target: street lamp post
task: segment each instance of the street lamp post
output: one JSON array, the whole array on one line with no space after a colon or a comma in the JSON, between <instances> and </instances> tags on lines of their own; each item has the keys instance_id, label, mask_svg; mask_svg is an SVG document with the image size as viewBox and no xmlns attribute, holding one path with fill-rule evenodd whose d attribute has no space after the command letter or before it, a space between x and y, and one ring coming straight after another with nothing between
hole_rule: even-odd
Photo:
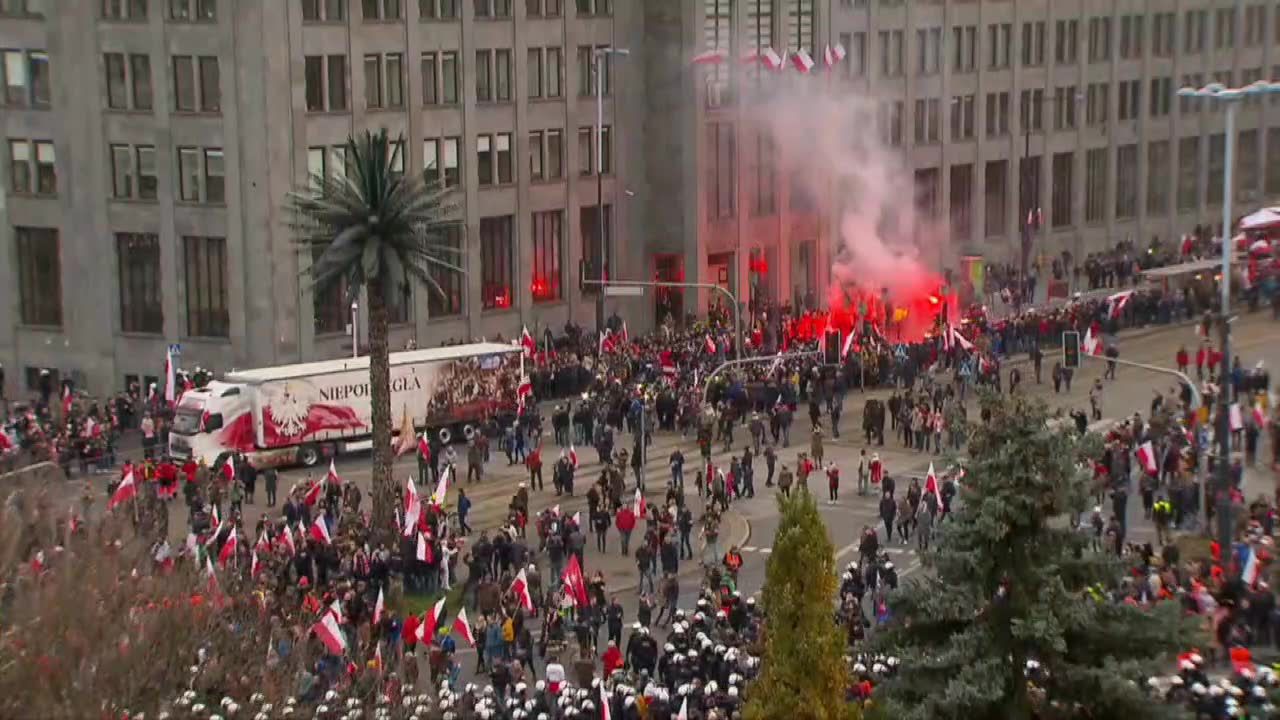
<instances>
[{"instance_id":1,"label":"street lamp post","mask_svg":"<svg viewBox=\"0 0 1280 720\"><path fill-rule=\"evenodd\" d=\"M609 55L627 56L631 53L628 49L608 46L595 49L593 53L596 78L596 103L597 107L596 140L597 216L599 239L599 278L602 284L597 299L597 332L603 332L605 325L605 297L603 291L603 285L607 280L606 260L607 256L606 223L603 202L603 178L604 174L603 161L604 142L603 135L604 103L603 105L605 64Z\"/></svg>"},{"instance_id":2,"label":"street lamp post","mask_svg":"<svg viewBox=\"0 0 1280 720\"><path fill-rule=\"evenodd\" d=\"M358 325L358 311L359 307L357 301L353 301L350 306L351 316L351 327L353 351L352 358L359 358L359 351L358 342L359 338Z\"/></svg>"},{"instance_id":3,"label":"street lamp post","mask_svg":"<svg viewBox=\"0 0 1280 720\"><path fill-rule=\"evenodd\" d=\"M1218 453L1215 496L1218 519L1218 540L1225 553L1233 539L1233 519L1231 511L1230 446L1230 424L1229 415L1231 387L1229 376L1231 367L1229 310L1230 304L1230 274L1232 254L1232 181L1235 145L1235 117L1241 101L1249 97L1258 97L1264 94L1280 92L1280 82L1261 80L1241 88L1228 88L1220 83L1212 83L1202 88L1185 87L1178 90L1176 95L1183 98L1198 98L1225 103L1225 137L1223 187L1222 240L1222 258L1220 288L1221 373L1219 377L1218 420L1215 435Z\"/></svg>"}]
</instances>

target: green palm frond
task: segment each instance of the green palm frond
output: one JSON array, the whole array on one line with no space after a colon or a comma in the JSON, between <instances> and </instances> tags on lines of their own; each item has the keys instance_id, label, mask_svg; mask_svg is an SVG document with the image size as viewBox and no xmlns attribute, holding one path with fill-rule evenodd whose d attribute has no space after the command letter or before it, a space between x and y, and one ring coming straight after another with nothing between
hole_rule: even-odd
<instances>
[{"instance_id":1,"label":"green palm frond","mask_svg":"<svg viewBox=\"0 0 1280 720\"><path fill-rule=\"evenodd\" d=\"M443 291L432 275L432 270L464 271L459 258L464 251L446 241L449 231L459 225L460 209L453 192L438 179L399 173L393 168L405 162L398 156L405 144L403 136L392 142L385 129L350 138L345 149L350 159L346 170L310 176L310 187L289 193L286 202L294 244L311 261L304 272L318 291L346 279L349 299L370 283L379 283L389 303L397 303L402 289L412 278L443 295Z\"/></svg>"}]
</instances>

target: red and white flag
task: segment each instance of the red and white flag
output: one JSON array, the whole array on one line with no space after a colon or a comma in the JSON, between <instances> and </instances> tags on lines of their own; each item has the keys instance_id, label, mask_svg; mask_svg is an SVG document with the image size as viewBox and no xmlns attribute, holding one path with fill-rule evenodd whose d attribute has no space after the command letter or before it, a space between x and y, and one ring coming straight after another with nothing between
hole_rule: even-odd
<instances>
[{"instance_id":1,"label":"red and white flag","mask_svg":"<svg viewBox=\"0 0 1280 720\"><path fill-rule=\"evenodd\" d=\"M620 342L624 344L624 345L630 342L629 339L629 334L625 320L621 323L620 338Z\"/></svg>"},{"instance_id":2,"label":"red and white flag","mask_svg":"<svg viewBox=\"0 0 1280 720\"><path fill-rule=\"evenodd\" d=\"M175 359L172 352L174 346L170 345L166 349L164 367L164 400L171 404L175 402L177 394L176 372L177 372Z\"/></svg>"},{"instance_id":3,"label":"red and white flag","mask_svg":"<svg viewBox=\"0 0 1280 720\"><path fill-rule=\"evenodd\" d=\"M297 550L294 541L292 531L288 525L285 525L280 533L279 543L291 556L296 554Z\"/></svg>"},{"instance_id":4,"label":"red and white flag","mask_svg":"<svg viewBox=\"0 0 1280 720\"><path fill-rule=\"evenodd\" d=\"M384 592L381 587L375 604L372 623L376 626L382 618L385 608Z\"/></svg>"},{"instance_id":5,"label":"red and white flag","mask_svg":"<svg viewBox=\"0 0 1280 720\"><path fill-rule=\"evenodd\" d=\"M929 464L924 491L926 493L932 493L937 501L939 508L943 504L940 492L940 484L936 475L933 464Z\"/></svg>"},{"instance_id":6,"label":"red and white flag","mask_svg":"<svg viewBox=\"0 0 1280 720\"><path fill-rule=\"evenodd\" d=\"M341 486L343 481L336 471L336 467L334 459L331 459L331 461L326 478L326 482Z\"/></svg>"},{"instance_id":7,"label":"red and white flag","mask_svg":"<svg viewBox=\"0 0 1280 720\"><path fill-rule=\"evenodd\" d=\"M423 643L429 642L434 636L444 609L445 602L445 598L441 598L431 609L424 613L423 617L416 629L416 638L418 642Z\"/></svg>"},{"instance_id":8,"label":"red and white flag","mask_svg":"<svg viewBox=\"0 0 1280 720\"><path fill-rule=\"evenodd\" d=\"M258 540L254 545L253 550L256 551L269 552L271 549L271 545L266 528L264 528Z\"/></svg>"},{"instance_id":9,"label":"red and white flag","mask_svg":"<svg viewBox=\"0 0 1280 720\"><path fill-rule=\"evenodd\" d=\"M407 537L411 535L419 522L421 511L421 502L413 479L410 477L407 481L405 496L405 503L403 534Z\"/></svg>"},{"instance_id":10,"label":"red and white flag","mask_svg":"<svg viewBox=\"0 0 1280 720\"><path fill-rule=\"evenodd\" d=\"M1087 330L1081 346L1082 351L1086 354L1100 357L1103 353L1103 349L1101 340L1093 335L1092 326Z\"/></svg>"},{"instance_id":11,"label":"red and white flag","mask_svg":"<svg viewBox=\"0 0 1280 720\"><path fill-rule=\"evenodd\" d=\"M220 567L225 567L228 561L234 557L238 547L238 535L234 526L233 526L219 553L218 560Z\"/></svg>"},{"instance_id":12,"label":"red and white flag","mask_svg":"<svg viewBox=\"0 0 1280 720\"><path fill-rule=\"evenodd\" d=\"M533 390L531 381L527 376L520 378L516 388L517 404L519 413L523 414L524 408L528 398L532 395Z\"/></svg>"},{"instance_id":13,"label":"red and white flag","mask_svg":"<svg viewBox=\"0 0 1280 720\"><path fill-rule=\"evenodd\" d=\"M304 495L303 501L308 506L315 506L323 495L324 485L324 481L316 481L309 487Z\"/></svg>"},{"instance_id":14,"label":"red and white flag","mask_svg":"<svg viewBox=\"0 0 1280 720\"><path fill-rule=\"evenodd\" d=\"M429 563L432 559L432 555L430 547L423 533L419 532L417 536L417 540L415 557L419 562Z\"/></svg>"},{"instance_id":15,"label":"red and white flag","mask_svg":"<svg viewBox=\"0 0 1280 720\"><path fill-rule=\"evenodd\" d=\"M134 499L137 493L137 486L133 472L131 468L125 475L121 483L117 486L108 503L108 510L114 509L124 502Z\"/></svg>"},{"instance_id":16,"label":"red and white flag","mask_svg":"<svg viewBox=\"0 0 1280 720\"><path fill-rule=\"evenodd\" d=\"M475 647L475 639L466 615L465 608L459 610L453 624L453 628L470 646Z\"/></svg>"},{"instance_id":17,"label":"red and white flag","mask_svg":"<svg viewBox=\"0 0 1280 720\"><path fill-rule=\"evenodd\" d=\"M1256 584L1260 574L1261 564L1259 556L1259 552L1256 548L1248 547L1249 556L1242 570L1241 578L1245 583L1251 587Z\"/></svg>"},{"instance_id":18,"label":"red and white flag","mask_svg":"<svg viewBox=\"0 0 1280 720\"><path fill-rule=\"evenodd\" d=\"M640 490L637 488L634 495L632 509L637 519L646 517L647 509L647 505L644 497Z\"/></svg>"},{"instance_id":19,"label":"red and white flag","mask_svg":"<svg viewBox=\"0 0 1280 720\"><path fill-rule=\"evenodd\" d=\"M599 684L599 699L602 711L602 720L612 720L612 710L605 684L603 682Z\"/></svg>"},{"instance_id":20,"label":"red and white flag","mask_svg":"<svg viewBox=\"0 0 1280 720\"><path fill-rule=\"evenodd\" d=\"M589 603L584 577L576 555L570 553L568 562L561 575L562 581L566 591L574 600L577 607L587 607Z\"/></svg>"},{"instance_id":21,"label":"red and white flag","mask_svg":"<svg viewBox=\"0 0 1280 720\"><path fill-rule=\"evenodd\" d=\"M231 481L235 479L235 468L232 456L228 455L220 469L222 475L225 481Z\"/></svg>"},{"instance_id":22,"label":"red and white flag","mask_svg":"<svg viewBox=\"0 0 1280 720\"><path fill-rule=\"evenodd\" d=\"M431 499L432 503L438 506L443 505L447 496L448 488L453 471L451 466L440 472L436 488L432 495Z\"/></svg>"},{"instance_id":23,"label":"red and white flag","mask_svg":"<svg viewBox=\"0 0 1280 720\"><path fill-rule=\"evenodd\" d=\"M64 385L63 387L61 399L62 405L62 413L64 418L70 414L73 402L73 394L69 385Z\"/></svg>"},{"instance_id":24,"label":"red and white flag","mask_svg":"<svg viewBox=\"0 0 1280 720\"><path fill-rule=\"evenodd\" d=\"M813 68L815 63L806 50L802 48L796 51L791 58L792 63L796 70L802 74L808 74Z\"/></svg>"},{"instance_id":25,"label":"red and white flag","mask_svg":"<svg viewBox=\"0 0 1280 720\"><path fill-rule=\"evenodd\" d=\"M825 67L829 70L833 68L841 62L846 56L845 48L839 43L834 46L827 46L824 51L823 58Z\"/></svg>"},{"instance_id":26,"label":"red and white flag","mask_svg":"<svg viewBox=\"0 0 1280 720\"><path fill-rule=\"evenodd\" d=\"M1244 426L1242 412L1239 403L1232 403L1229 409L1229 416L1230 428L1233 432L1242 430Z\"/></svg>"},{"instance_id":27,"label":"red and white flag","mask_svg":"<svg viewBox=\"0 0 1280 720\"><path fill-rule=\"evenodd\" d=\"M259 576L263 569L260 563L258 553L256 549L252 552L251 561L251 577L255 578Z\"/></svg>"},{"instance_id":28,"label":"red and white flag","mask_svg":"<svg viewBox=\"0 0 1280 720\"><path fill-rule=\"evenodd\" d=\"M212 558L206 555L206 576L207 586L210 593L218 592L219 586Z\"/></svg>"},{"instance_id":29,"label":"red and white flag","mask_svg":"<svg viewBox=\"0 0 1280 720\"><path fill-rule=\"evenodd\" d=\"M705 351L709 354L715 354L717 351L717 344L708 333L704 339L704 345Z\"/></svg>"},{"instance_id":30,"label":"red and white flag","mask_svg":"<svg viewBox=\"0 0 1280 720\"><path fill-rule=\"evenodd\" d=\"M331 545L331 536L323 515L317 517L310 527L309 533L311 537L327 545Z\"/></svg>"},{"instance_id":31,"label":"red and white flag","mask_svg":"<svg viewBox=\"0 0 1280 720\"><path fill-rule=\"evenodd\" d=\"M509 591L515 594L520 601L523 608L529 612L533 611L533 603L525 570L522 568L512 583Z\"/></svg>"},{"instance_id":32,"label":"red and white flag","mask_svg":"<svg viewBox=\"0 0 1280 720\"><path fill-rule=\"evenodd\" d=\"M523 349L523 353L526 358L532 357L536 351L536 342L526 326L522 326L522 330L520 340L520 344Z\"/></svg>"},{"instance_id":33,"label":"red and white flag","mask_svg":"<svg viewBox=\"0 0 1280 720\"><path fill-rule=\"evenodd\" d=\"M677 375L678 370L671 350L664 350L659 353L659 362L662 373L669 377Z\"/></svg>"},{"instance_id":34,"label":"red and white flag","mask_svg":"<svg viewBox=\"0 0 1280 720\"><path fill-rule=\"evenodd\" d=\"M577 469L579 465L579 460L574 446L572 442L568 452L568 456L571 466L575 469Z\"/></svg>"},{"instance_id":35,"label":"red and white flag","mask_svg":"<svg viewBox=\"0 0 1280 720\"><path fill-rule=\"evenodd\" d=\"M782 69L785 63L785 58L777 53L773 48L769 47L760 51L759 56L759 61L766 67L771 70L777 71Z\"/></svg>"},{"instance_id":36,"label":"red and white flag","mask_svg":"<svg viewBox=\"0 0 1280 720\"><path fill-rule=\"evenodd\" d=\"M582 522L581 512L577 510L572 517L572 520L575 526L581 528L583 527Z\"/></svg>"},{"instance_id":37,"label":"red and white flag","mask_svg":"<svg viewBox=\"0 0 1280 720\"><path fill-rule=\"evenodd\" d=\"M1147 474L1153 476L1157 475L1158 466L1156 460L1154 447L1151 441L1147 441L1138 447L1136 453L1138 458Z\"/></svg>"},{"instance_id":38,"label":"red and white flag","mask_svg":"<svg viewBox=\"0 0 1280 720\"><path fill-rule=\"evenodd\" d=\"M850 332L846 338L841 349L841 359L846 358L852 349L856 333Z\"/></svg>"},{"instance_id":39,"label":"red and white flag","mask_svg":"<svg viewBox=\"0 0 1280 720\"><path fill-rule=\"evenodd\" d=\"M1112 295L1107 299L1108 311L1108 316L1114 319L1119 318L1124 308L1128 303L1134 294L1134 290L1127 290Z\"/></svg>"},{"instance_id":40,"label":"red and white flag","mask_svg":"<svg viewBox=\"0 0 1280 720\"><path fill-rule=\"evenodd\" d=\"M729 55L727 50L717 48L693 55L692 64L697 65L718 65L727 61Z\"/></svg>"},{"instance_id":41,"label":"red and white flag","mask_svg":"<svg viewBox=\"0 0 1280 720\"><path fill-rule=\"evenodd\" d=\"M676 716L676 720L689 720L688 711L688 697L685 695L680 710Z\"/></svg>"},{"instance_id":42,"label":"red and white flag","mask_svg":"<svg viewBox=\"0 0 1280 720\"><path fill-rule=\"evenodd\" d=\"M948 331L951 341L966 351L971 351L974 349L974 345L959 332L954 326L948 323Z\"/></svg>"},{"instance_id":43,"label":"red and white flag","mask_svg":"<svg viewBox=\"0 0 1280 720\"><path fill-rule=\"evenodd\" d=\"M426 434L424 433L418 437L418 451L425 462L430 463L432 460L432 454L429 442L427 441Z\"/></svg>"},{"instance_id":44,"label":"red and white flag","mask_svg":"<svg viewBox=\"0 0 1280 720\"><path fill-rule=\"evenodd\" d=\"M324 644L331 655L342 656L346 654L347 648L347 641L342 631L338 620L333 613L326 612L312 628L316 635Z\"/></svg>"},{"instance_id":45,"label":"red and white flag","mask_svg":"<svg viewBox=\"0 0 1280 720\"><path fill-rule=\"evenodd\" d=\"M1254 423L1260 429L1264 428L1267 424L1267 419L1264 410L1261 405L1255 405L1252 410Z\"/></svg>"}]
</instances>

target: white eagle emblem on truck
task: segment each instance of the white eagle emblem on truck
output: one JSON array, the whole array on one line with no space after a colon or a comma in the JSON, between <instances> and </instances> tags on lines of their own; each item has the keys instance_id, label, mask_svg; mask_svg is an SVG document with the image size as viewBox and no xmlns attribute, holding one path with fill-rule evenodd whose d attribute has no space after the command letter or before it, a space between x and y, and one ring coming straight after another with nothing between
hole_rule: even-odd
<instances>
[{"instance_id":1,"label":"white eagle emblem on truck","mask_svg":"<svg viewBox=\"0 0 1280 720\"><path fill-rule=\"evenodd\" d=\"M307 428L307 421L313 398L308 396L309 387L304 383L285 383L280 385L264 385L264 392L266 399L266 408L279 432L284 436L293 437L300 436Z\"/></svg>"}]
</instances>

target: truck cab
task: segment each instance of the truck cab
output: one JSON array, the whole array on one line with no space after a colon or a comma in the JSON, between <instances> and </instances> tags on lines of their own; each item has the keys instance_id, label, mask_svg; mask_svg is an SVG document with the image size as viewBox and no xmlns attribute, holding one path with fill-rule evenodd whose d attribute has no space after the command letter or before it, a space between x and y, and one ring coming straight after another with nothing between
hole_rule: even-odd
<instances>
[{"instance_id":1,"label":"truck cab","mask_svg":"<svg viewBox=\"0 0 1280 720\"><path fill-rule=\"evenodd\" d=\"M185 391L177 405L169 437L169 454L177 458L188 458L211 465L223 454L230 450L252 451L254 447L252 435L248 439L230 437L228 430L245 423L239 418L251 414L249 390L245 385L213 381L204 388Z\"/></svg>"}]
</instances>

